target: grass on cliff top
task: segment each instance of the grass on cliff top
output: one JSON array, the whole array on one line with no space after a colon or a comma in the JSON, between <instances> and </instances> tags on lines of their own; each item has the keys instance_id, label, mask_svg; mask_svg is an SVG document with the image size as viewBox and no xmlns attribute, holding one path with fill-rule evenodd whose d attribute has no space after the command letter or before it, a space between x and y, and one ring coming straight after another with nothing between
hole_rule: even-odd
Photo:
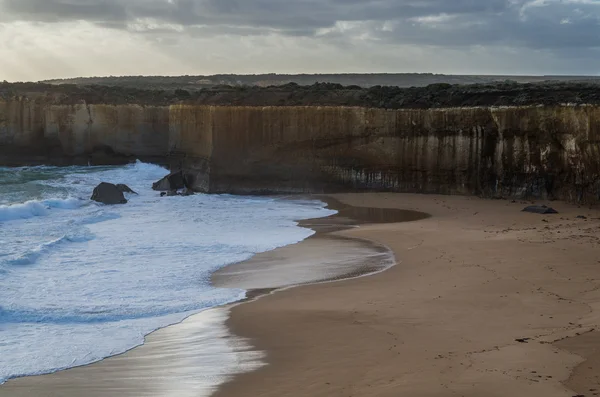
<instances>
[{"instance_id":1,"label":"grass on cliff top","mask_svg":"<svg viewBox=\"0 0 600 397\"><path fill-rule=\"evenodd\" d=\"M404 88L387 86L376 86L368 88L362 88L356 85L348 86L330 83L318 83L307 86L290 83L284 85L267 87L222 85L196 90L175 89L171 90L158 90L116 86L30 83L0 83L0 98L6 99L25 96L28 100L50 102L57 104L74 104L84 102L90 104L133 104L163 106L178 103L235 106L357 106L394 109L403 108L425 108L491 106L554 105L565 103L580 104L600 104L600 84L585 82L550 82L521 84L513 82L487 84L455 85L442 83L419 87Z\"/></svg>"}]
</instances>

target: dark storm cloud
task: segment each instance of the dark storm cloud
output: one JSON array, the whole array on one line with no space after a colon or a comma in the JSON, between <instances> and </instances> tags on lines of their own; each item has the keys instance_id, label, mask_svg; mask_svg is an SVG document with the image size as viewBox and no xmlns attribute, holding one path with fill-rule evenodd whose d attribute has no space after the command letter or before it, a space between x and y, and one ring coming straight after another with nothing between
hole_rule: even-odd
<instances>
[{"instance_id":1,"label":"dark storm cloud","mask_svg":"<svg viewBox=\"0 0 600 397\"><path fill-rule=\"evenodd\" d=\"M155 28L164 34L166 29L198 35L230 34L235 35L256 35L274 31L291 36L316 36L337 40L350 39L353 34L366 36L384 43L457 46L476 45L501 45L532 48L596 48L600 46L600 0L0 0L1 19L49 22L75 20L84 20L112 28L132 29L132 24L137 24L136 31L153 31L151 24L144 28L144 20L172 26ZM350 23L336 30L336 22Z\"/></svg>"},{"instance_id":2,"label":"dark storm cloud","mask_svg":"<svg viewBox=\"0 0 600 397\"><path fill-rule=\"evenodd\" d=\"M337 21L382 20L390 18L407 18L435 13L469 13L474 14L504 10L507 6L507 0L320 0L0 0L7 12L21 19L44 21L83 19L92 21L111 22L115 19L152 17L184 25L209 24L243 24L281 29L318 28L330 26Z\"/></svg>"},{"instance_id":3,"label":"dark storm cloud","mask_svg":"<svg viewBox=\"0 0 600 397\"><path fill-rule=\"evenodd\" d=\"M397 23L390 29L375 28L377 36L391 42L403 41L415 44L451 46L482 45L502 45L512 47L522 47L540 49L600 48L600 1L594 2L587 0L563 1L530 2L531 6L514 5L500 12L492 12L476 14L458 13L425 17L406 20Z\"/></svg>"}]
</instances>

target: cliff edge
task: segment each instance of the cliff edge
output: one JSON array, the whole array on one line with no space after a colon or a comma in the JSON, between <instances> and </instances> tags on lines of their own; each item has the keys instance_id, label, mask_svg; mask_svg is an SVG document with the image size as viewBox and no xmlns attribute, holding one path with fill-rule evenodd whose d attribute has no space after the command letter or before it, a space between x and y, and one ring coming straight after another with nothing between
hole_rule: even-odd
<instances>
[{"instance_id":1,"label":"cliff edge","mask_svg":"<svg viewBox=\"0 0 600 397\"><path fill-rule=\"evenodd\" d=\"M434 84L424 87L407 88L384 86L365 88L328 83L318 83L308 86L302 86L292 83L280 86L261 87L255 86L221 86L189 91L180 89L168 90L148 90L116 86L92 85L87 86L71 85L56 85L37 83L0 83L0 98L6 99L23 96L31 100L48 101L58 105L67 105L80 103L114 105L134 104L145 106L167 106L182 102L197 105L232 106L344 106L395 109L414 109L460 107L491 106L555 105L567 103L574 104L600 104L600 84L576 82L544 82L526 84L504 83L464 85Z\"/></svg>"}]
</instances>

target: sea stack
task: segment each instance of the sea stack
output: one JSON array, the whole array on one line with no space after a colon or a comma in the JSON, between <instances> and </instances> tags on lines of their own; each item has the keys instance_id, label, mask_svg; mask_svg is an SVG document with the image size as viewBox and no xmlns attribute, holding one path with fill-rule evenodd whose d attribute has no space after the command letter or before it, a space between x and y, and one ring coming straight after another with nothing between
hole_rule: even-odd
<instances>
[{"instance_id":1,"label":"sea stack","mask_svg":"<svg viewBox=\"0 0 600 397\"><path fill-rule=\"evenodd\" d=\"M125 204L128 202L123 193L116 185L110 183L102 182L95 188L92 195L91 200L104 204L108 205Z\"/></svg>"}]
</instances>

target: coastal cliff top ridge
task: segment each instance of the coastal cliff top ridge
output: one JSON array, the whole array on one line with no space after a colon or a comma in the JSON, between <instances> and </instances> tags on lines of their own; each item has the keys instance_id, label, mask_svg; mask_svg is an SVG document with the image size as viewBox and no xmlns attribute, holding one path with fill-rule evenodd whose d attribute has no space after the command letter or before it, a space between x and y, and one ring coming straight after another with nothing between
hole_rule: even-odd
<instances>
[{"instance_id":1,"label":"coastal cliff top ridge","mask_svg":"<svg viewBox=\"0 0 600 397\"><path fill-rule=\"evenodd\" d=\"M0 98L5 100L18 97L60 105L85 104L107 104L111 105L132 104L147 106L166 106L179 103L199 105L236 106L349 106L396 109L411 109L492 106L511 106L581 104L600 104L600 85L586 82L552 82L520 84L512 82L468 85L432 84L425 87L406 88L387 86L377 86L366 88L329 83L318 83L308 86L302 86L294 83L278 86L261 87L255 86L218 86L196 90L154 90L117 86L32 83L6 83L0 83Z\"/></svg>"}]
</instances>

